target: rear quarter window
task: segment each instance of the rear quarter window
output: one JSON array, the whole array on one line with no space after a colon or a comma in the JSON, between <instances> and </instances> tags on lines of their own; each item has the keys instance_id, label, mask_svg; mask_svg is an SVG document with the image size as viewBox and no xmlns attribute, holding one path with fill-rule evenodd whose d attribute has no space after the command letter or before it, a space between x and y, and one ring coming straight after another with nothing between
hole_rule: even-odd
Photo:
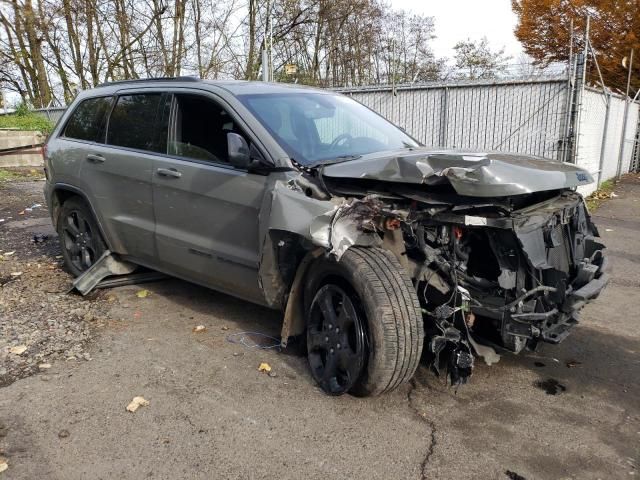
<instances>
[{"instance_id":1,"label":"rear quarter window","mask_svg":"<svg viewBox=\"0 0 640 480\"><path fill-rule=\"evenodd\" d=\"M78 105L71 115L65 127L63 136L68 138L96 142L104 142L103 136L105 119L112 104L113 97L97 97L84 100Z\"/></svg>"}]
</instances>

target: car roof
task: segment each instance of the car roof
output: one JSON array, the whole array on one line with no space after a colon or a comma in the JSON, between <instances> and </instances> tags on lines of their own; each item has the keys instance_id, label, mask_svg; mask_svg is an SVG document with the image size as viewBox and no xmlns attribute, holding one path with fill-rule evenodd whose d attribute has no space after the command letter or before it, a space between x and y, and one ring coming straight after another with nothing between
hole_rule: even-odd
<instances>
[{"instance_id":1,"label":"car roof","mask_svg":"<svg viewBox=\"0 0 640 480\"><path fill-rule=\"evenodd\" d=\"M224 89L235 96L246 94L277 94L297 92L333 93L328 91L302 85L285 83L277 83L258 81L234 80L211 80L201 79L194 77L164 77L160 78L138 79L110 82L106 82L91 90L87 91L88 96L93 92L108 90L109 92L119 90L123 88L138 88L143 87L156 88L165 86L178 87L201 87L212 86Z\"/></svg>"}]
</instances>

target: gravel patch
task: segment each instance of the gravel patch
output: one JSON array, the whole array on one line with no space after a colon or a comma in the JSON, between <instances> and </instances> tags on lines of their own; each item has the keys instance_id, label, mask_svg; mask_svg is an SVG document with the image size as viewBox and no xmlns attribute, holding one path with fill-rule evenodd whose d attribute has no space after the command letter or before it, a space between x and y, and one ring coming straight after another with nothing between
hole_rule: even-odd
<instances>
[{"instance_id":1,"label":"gravel patch","mask_svg":"<svg viewBox=\"0 0 640 480\"><path fill-rule=\"evenodd\" d=\"M58 241L50 225L42 193L42 182L25 182L16 181L0 183L0 212L6 220L0 224L0 387L8 385L19 379L50 368L58 361L90 361L91 356L88 350L96 331L96 327L108 321L107 306L107 296L102 292L84 297L68 292L72 278L63 268ZM24 213L25 205L43 205Z\"/></svg>"}]
</instances>

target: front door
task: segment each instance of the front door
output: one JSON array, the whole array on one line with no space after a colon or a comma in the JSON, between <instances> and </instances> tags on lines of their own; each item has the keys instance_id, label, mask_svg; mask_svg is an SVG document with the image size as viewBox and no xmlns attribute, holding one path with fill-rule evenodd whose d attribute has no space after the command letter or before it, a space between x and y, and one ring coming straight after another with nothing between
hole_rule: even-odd
<instances>
[{"instance_id":1,"label":"front door","mask_svg":"<svg viewBox=\"0 0 640 480\"><path fill-rule=\"evenodd\" d=\"M260 246L258 227L258 215L265 191L266 177L233 168L228 161L226 136L228 132L242 133L225 108L212 98L198 94L174 94L169 121L168 157L155 159L153 177L153 199L156 224L156 242L159 260L164 268L182 277L255 302L264 302L258 283L258 269Z\"/></svg>"}]
</instances>

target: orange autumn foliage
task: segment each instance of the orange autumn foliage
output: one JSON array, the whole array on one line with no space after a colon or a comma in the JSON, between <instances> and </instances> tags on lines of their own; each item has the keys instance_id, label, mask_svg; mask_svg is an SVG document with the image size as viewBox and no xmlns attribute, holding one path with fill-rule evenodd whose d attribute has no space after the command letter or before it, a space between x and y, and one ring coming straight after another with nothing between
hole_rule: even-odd
<instances>
[{"instance_id":1,"label":"orange autumn foliage","mask_svg":"<svg viewBox=\"0 0 640 480\"><path fill-rule=\"evenodd\" d=\"M590 39L600 65L605 83L614 90L622 91L626 88L627 70L622 64L623 57L629 57L632 47L635 51L634 65L632 73L632 96L640 87L640 0L512 0L512 7L519 20L515 30L515 35L522 44L526 53L538 63L544 64L554 61L568 61L572 18L574 22L575 49L584 49L584 35L587 13L590 17ZM593 61L589 61L588 80L593 84L599 80Z\"/></svg>"}]
</instances>

